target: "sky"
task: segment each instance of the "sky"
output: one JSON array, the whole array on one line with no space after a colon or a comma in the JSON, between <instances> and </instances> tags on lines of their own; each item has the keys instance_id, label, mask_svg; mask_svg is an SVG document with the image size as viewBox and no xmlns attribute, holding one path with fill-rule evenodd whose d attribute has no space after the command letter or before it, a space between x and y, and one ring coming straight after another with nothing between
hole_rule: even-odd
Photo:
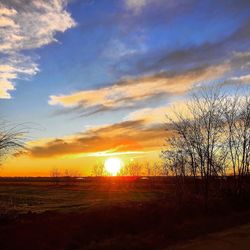
<instances>
[{"instance_id":1,"label":"sky","mask_svg":"<svg viewBox=\"0 0 250 250\"><path fill-rule=\"evenodd\" d=\"M250 0L71 0L0 0L0 113L1 119L11 124L24 124L29 131L27 138L27 151L8 158L1 165L0 176L48 176L52 168L78 170L83 175L89 175L94 164L112 156L120 157L124 162L137 161L159 160L159 154L164 145L164 138L169 136L164 127L165 115L170 113L173 105L181 110L193 90L200 86L224 84L230 92L235 85L246 85L250 83Z\"/></svg>"}]
</instances>

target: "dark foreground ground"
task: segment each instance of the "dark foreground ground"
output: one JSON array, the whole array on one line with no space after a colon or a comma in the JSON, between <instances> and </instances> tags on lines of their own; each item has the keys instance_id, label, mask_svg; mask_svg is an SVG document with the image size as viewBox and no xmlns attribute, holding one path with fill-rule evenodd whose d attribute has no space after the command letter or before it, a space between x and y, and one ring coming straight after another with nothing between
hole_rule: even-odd
<instances>
[{"instance_id":1,"label":"dark foreground ground","mask_svg":"<svg viewBox=\"0 0 250 250\"><path fill-rule=\"evenodd\" d=\"M250 246L250 224L245 224L247 225L243 225L231 228L221 231L213 233L203 236L184 242L168 247L166 250L212 250L210 249L217 250L249 250Z\"/></svg>"},{"instance_id":2,"label":"dark foreground ground","mask_svg":"<svg viewBox=\"0 0 250 250\"><path fill-rule=\"evenodd\" d=\"M49 179L0 179L0 206L1 211L0 224L0 249L24 249L45 250L84 249L88 250L101 249L117 250L136 249L181 249L185 246L189 249L215 249L216 243L210 248L202 248L199 244L207 246L205 235L222 231L250 222L250 210L237 204L231 205L218 203L205 212L190 200L189 204L181 206L176 205L172 180L167 178L152 178L148 179L136 178L120 178L89 178L77 180L66 180L56 183ZM199 236L198 247L187 242ZM245 249L240 245L236 244L236 249ZM208 238L208 242L212 243L212 239ZM204 245L200 239L205 239ZM250 234L245 233L246 239Z\"/></svg>"}]
</instances>

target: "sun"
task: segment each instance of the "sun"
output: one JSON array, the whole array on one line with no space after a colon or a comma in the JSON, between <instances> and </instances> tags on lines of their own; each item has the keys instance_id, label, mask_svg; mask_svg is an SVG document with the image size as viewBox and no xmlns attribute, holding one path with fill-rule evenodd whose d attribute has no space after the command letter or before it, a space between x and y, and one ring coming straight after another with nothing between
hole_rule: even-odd
<instances>
[{"instance_id":1,"label":"sun","mask_svg":"<svg viewBox=\"0 0 250 250\"><path fill-rule=\"evenodd\" d=\"M118 158L110 158L106 159L104 164L105 168L106 171L113 176L116 176L120 170L122 166L123 165L121 160Z\"/></svg>"}]
</instances>

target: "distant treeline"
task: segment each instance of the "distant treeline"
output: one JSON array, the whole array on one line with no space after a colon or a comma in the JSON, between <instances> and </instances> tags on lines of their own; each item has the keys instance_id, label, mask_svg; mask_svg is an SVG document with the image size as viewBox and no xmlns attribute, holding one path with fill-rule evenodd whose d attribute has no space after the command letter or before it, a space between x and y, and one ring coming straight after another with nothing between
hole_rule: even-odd
<instances>
[{"instance_id":1,"label":"distant treeline","mask_svg":"<svg viewBox=\"0 0 250 250\"><path fill-rule=\"evenodd\" d=\"M121 169L118 173L118 176L167 176L168 174L168 170L165 165L164 162L159 161L157 162L146 162L132 161L121 167ZM95 164L92 168L91 176L106 176L111 175L105 170L104 163L101 163L103 162Z\"/></svg>"}]
</instances>

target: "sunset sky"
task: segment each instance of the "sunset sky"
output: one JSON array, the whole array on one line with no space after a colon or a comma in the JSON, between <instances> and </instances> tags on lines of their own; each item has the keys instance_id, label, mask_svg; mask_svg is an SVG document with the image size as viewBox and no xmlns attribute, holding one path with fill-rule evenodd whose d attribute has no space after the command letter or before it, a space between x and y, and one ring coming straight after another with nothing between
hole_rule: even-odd
<instances>
[{"instance_id":1,"label":"sunset sky","mask_svg":"<svg viewBox=\"0 0 250 250\"><path fill-rule=\"evenodd\" d=\"M84 175L89 175L92 167L95 163L109 157L114 156L121 158L125 163L134 160L138 161L159 160L159 153L164 144L164 138L168 135L164 128L165 114L171 112L170 106L174 105L180 109L184 108L184 103L194 88L205 85L225 85L229 93L236 84L250 84L250 0L244 0L71 0L0 0L0 113L2 118L12 124L24 123L29 130L26 152L6 159L1 167L0 176L47 176L52 168L79 170Z\"/></svg>"}]
</instances>

